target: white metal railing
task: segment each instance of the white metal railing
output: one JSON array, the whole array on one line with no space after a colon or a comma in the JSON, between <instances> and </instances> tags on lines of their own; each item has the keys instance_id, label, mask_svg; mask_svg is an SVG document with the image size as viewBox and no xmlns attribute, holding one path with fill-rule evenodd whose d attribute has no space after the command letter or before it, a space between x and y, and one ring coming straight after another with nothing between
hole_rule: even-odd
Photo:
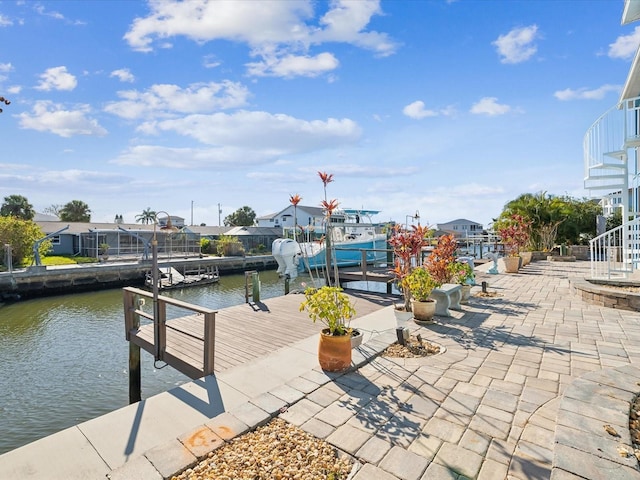
<instances>
[{"instance_id":1,"label":"white metal railing","mask_svg":"<svg viewBox=\"0 0 640 480\"><path fill-rule=\"evenodd\" d=\"M628 278L640 263L640 217L606 232L590 241L591 278Z\"/></svg>"},{"instance_id":2,"label":"white metal railing","mask_svg":"<svg viewBox=\"0 0 640 480\"><path fill-rule=\"evenodd\" d=\"M589 177L591 172L589 168L604 163L605 159L604 153L618 151L624 148L624 126L625 116L619 105L616 105L600 116L586 132L583 142L585 178Z\"/></svg>"},{"instance_id":3,"label":"white metal railing","mask_svg":"<svg viewBox=\"0 0 640 480\"><path fill-rule=\"evenodd\" d=\"M640 97L630 99L625 100L611 108L596 120L586 133L583 141L585 186L596 188L607 185L607 177L618 175L622 173L619 167L626 167L626 156L628 148L640 146ZM601 167L596 170L592 168L597 166ZM627 172L632 174L636 172Z\"/></svg>"}]
</instances>

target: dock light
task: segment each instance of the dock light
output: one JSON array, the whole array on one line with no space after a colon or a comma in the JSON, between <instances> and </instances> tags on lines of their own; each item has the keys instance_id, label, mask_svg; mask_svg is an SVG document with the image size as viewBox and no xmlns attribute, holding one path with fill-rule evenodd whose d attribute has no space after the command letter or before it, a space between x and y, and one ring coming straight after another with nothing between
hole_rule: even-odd
<instances>
[{"instance_id":1,"label":"dock light","mask_svg":"<svg viewBox=\"0 0 640 480\"><path fill-rule=\"evenodd\" d=\"M158 213L164 213L167 219L165 225L160 226L160 230L167 230L174 232L178 230L172 224L170 214L165 211L160 211L155 213L153 235L151 244L152 246L152 280L153 284L152 288L153 302L154 341L154 357L155 361L162 360L164 351L160 347L160 328L159 307L158 262L158 245L156 231L157 233L158 217Z\"/></svg>"},{"instance_id":2,"label":"dock light","mask_svg":"<svg viewBox=\"0 0 640 480\"><path fill-rule=\"evenodd\" d=\"M416 220L417 220L418 224L419 227L420 223L420 215L418 210L417 209L415 215L406 215L406 219L405 217L406 223L406 230L408 230L409 224L409 219Z\"/></svg>"}]
</instances>

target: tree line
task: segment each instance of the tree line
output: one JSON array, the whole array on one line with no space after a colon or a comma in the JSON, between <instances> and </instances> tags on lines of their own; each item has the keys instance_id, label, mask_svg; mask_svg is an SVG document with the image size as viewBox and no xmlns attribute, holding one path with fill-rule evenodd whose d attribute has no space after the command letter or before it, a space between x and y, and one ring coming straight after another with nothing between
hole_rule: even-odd
<instances>
[{"instance_id":1,"label":"tree line","mask_svg":"<svg viewBox=\"0 0 640 480\"><path fill-rule=\"evenodd\" d=\"M91 222L91 209L85 202L78 200L73 200L63 205L59 205L55 204L48 207L43 210L44 213L56 216L62 221L67 222ZM25 220L33 220L36 212L26 197L19 195L12 195L4 197L4 201L0 209L0 216L12 217ZM224 218L224 226L251 226L255 224L256 213L250 206L244 206ZM148 207L135 217L136 222L144 224L150 224L156 221L157 213Z\"/></svg>"},{"instance_id":2,"label":"tree line","mask_svg":"<svg viewBox=\"0 0 640 480\"><path fill-rule=\"evenodd\" d=\"M526 247L533 251L551 251L556 244L577 245L586 244L597 235L597 217L603 213L598 200L585 198L577 199L567 195L563 196L550 195L543 191L536 193L525 193L506 203L499 217L495 219L493 225L495 232L504 224L509 222L513 215L519 215L525 219L529 225L529 243ZM610 219L607 223L607 230L613 228L619 224L615 219Z\"/></svg>"}]
</instances>

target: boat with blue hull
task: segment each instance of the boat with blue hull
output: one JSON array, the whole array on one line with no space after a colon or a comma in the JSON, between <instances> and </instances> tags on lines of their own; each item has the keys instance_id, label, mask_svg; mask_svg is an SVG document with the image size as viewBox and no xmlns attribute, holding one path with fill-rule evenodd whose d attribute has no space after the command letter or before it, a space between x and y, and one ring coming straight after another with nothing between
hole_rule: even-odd
<instances>
[{"instance_id":1,"label":"boat with blue hull","mask_svg":"<svg viewBox=\"0 0 640 480\"><path fill-rule=\"evenodd\" d=\"M287 275L291 278L295 278L299 272L317 270L326 266L327 253L326 249L327 243L331 244L331 264L338 267L355 266L361 264L363 256L362 252L366 250L366 263L382 262L386 260L387 234L381 233L381 229L372 223L371 216L380 213L375 210L351 209L345 209L333 213L330 218L329 229L326 225L299 227L295 229L284 229L283 238L275 240L272 245L272 253L278 264L278 274ZM330 241L326 243L327 231L330 236Z\"/></svg>"}]
</instances>

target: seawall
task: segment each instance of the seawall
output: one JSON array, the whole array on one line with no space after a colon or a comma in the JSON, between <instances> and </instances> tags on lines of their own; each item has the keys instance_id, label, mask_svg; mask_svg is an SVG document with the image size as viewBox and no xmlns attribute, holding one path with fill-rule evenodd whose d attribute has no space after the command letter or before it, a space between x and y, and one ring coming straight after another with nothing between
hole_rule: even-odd
<instances>
[{"instance_id":1,"label":"seawall","mask_svg":"<svg viewBox=\"0 0 640 480\"><path fill-rule=\"evenodd\" d=\"M23 269L0 273L0 300L13 300L104 289L143 285L146 273L151 270L151 261L142 260L138 261L116 261L103 263L57 266L33 266ZM230 257L203 257L172 259L160 259L158 263L159 267L171 266L181 271L185 269L193 270L199 268L217 267L220 273L240 273L247 270L265 270L277 268L277 263L271 254L262 256Z\"/></svg>"}]
</instances>

